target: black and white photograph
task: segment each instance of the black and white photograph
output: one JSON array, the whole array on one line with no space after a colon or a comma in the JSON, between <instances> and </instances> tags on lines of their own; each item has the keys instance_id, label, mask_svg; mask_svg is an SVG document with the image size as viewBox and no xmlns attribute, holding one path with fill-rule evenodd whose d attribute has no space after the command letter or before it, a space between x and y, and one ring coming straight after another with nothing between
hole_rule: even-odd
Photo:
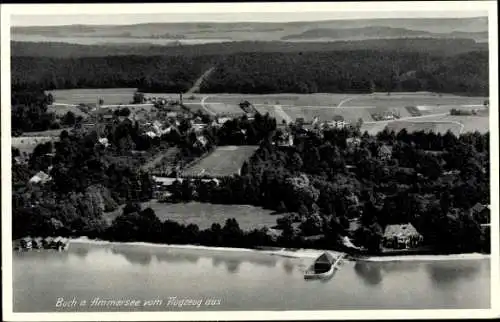
<instances>
[{"instance_id":1,"label":"black and white photograph","mask_svg":"<svg viewBox=\"0 0 500 322\"><path fill-rule=\"evenodd\" d=\"M498 122L498 62L497 5L495 1L398 2L292 3L244 3L46 4L2 5L1 109L2 161L2 275L4 319L9 321L88 320L188 320L388 318L499 317Z\"/></svg>"}]
</instances>

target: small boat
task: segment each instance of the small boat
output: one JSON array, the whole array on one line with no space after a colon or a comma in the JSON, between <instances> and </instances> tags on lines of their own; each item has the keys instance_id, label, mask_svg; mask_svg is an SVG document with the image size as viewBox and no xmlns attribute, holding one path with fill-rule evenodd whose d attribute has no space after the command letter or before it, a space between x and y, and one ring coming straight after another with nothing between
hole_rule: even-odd
<instances>
[{"instance_id":1,"label":"small boat","mask_svg":"<svg viewBox=\"0 0 500 322\"><path fill-rule=\"evenodd\" d=\"M328 279L333 276L336 269L345 255L344 254L340 255L335 259L329 252L325 252L316 259L312 265L308 268L304 274L304 279Z\"/></svg>"}]
</instances>

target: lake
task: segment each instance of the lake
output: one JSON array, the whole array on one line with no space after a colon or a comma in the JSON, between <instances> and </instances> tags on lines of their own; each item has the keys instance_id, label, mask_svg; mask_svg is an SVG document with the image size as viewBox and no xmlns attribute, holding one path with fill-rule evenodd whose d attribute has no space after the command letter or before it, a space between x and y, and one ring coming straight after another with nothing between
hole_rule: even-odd
<instances>
[{"instance_id":1,"label":"lake","mask_svg":"<svg viewBox=\"0 0 500 322\"><path fill-rule=\"evenodd\" d=\"M72 243L66 252L40 251L13 253L13 306L14 312L162 311L237 310L318 310L383 309L490 309L490 259L423 260L404 261L354 262L346 261L329 281L304 280L303 272L312 262L314 258L291 258L266 254L255 251L233 251L189 249L142 245ZM106 300L125 301L112 303Z\"/></svg>"}]
</instances>

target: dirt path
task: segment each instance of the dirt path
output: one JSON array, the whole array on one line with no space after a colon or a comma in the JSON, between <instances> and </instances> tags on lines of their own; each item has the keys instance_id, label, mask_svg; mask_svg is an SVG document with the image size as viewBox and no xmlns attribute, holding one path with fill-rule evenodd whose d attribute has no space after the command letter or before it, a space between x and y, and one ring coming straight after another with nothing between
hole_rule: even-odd
<instances>
[{"instance_id":1,"label":"dirt path","mask_svg":"<svg viewBox=\"0 0 500 322\"><path fill-rule=\"evenodd\" d=\"M199 92L201 84L210 74L214 69L214 67L211 67L206 71L197 79L193 85L185 94L190 94Z\"/></svg>"}]
</instances>

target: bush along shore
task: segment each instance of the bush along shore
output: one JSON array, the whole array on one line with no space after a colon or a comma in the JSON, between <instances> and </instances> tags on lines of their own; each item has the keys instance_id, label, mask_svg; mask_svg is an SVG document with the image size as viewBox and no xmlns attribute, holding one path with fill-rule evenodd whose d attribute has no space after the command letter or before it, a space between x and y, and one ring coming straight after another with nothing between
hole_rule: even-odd
<instances>
[{"instance_id":1,"label":"bush along shore","mask_svg":"<svg viewBox=\"0 0 500 322\"><path fill-rule=\"evenodd\" d=\"M204 147L199 147L188 122L181 122L178 130L160 137L150 138L142 133L138 124L126 120L107 125L103 135L108 139L105 146L96 131L69 133L63 130L57 142L38 145L26 162L18 161L19 151L12 150L12 195L13 237L38 236L86 236L108 240L235 247L275 246L279 247L332 249L343 247L343 237L348 236L354 244L373 254L382 253L385 228L391 225L411 224L423 238L421 246L438 253L490 252L489 213L478 209L477 205L490 205L490 168L489 133L440 134L420 132L409 133L404 129L397 133L385 130L374 136L359 131L359 125L342 128L307 129L293 125L278 129L275 119L258 113L253 120L243 117L229 121L219 128L208 126L203 132L209 143ZM130 154L130 150L150 152L165 146L179 148L177 162L186 164L215 147L224 145L260 145L255 153L242 165L240 174L221 178L217 184L200 180L186 180L171 186L171 202L199 201L209 203L251 205L273 210L278 214L275 229L242 231L235 219L228 220L225 225L213 224L209 229L201 230L194 224L184 225L168 220L161 222L152 209L141 209L136 203L153 199L154 182L150 174L140 170L138 157ZM13 111L20 117L31 107L40 106L32 120L45 113L46 97L14 94ZM104 214L128 202L122 214L109 223ZM32 183L30 179L40 171L47 171L51 179L44 183ZM293 136L293 145L283 145L282 138L287 135Z\"/></svg>"}]
</instances>

